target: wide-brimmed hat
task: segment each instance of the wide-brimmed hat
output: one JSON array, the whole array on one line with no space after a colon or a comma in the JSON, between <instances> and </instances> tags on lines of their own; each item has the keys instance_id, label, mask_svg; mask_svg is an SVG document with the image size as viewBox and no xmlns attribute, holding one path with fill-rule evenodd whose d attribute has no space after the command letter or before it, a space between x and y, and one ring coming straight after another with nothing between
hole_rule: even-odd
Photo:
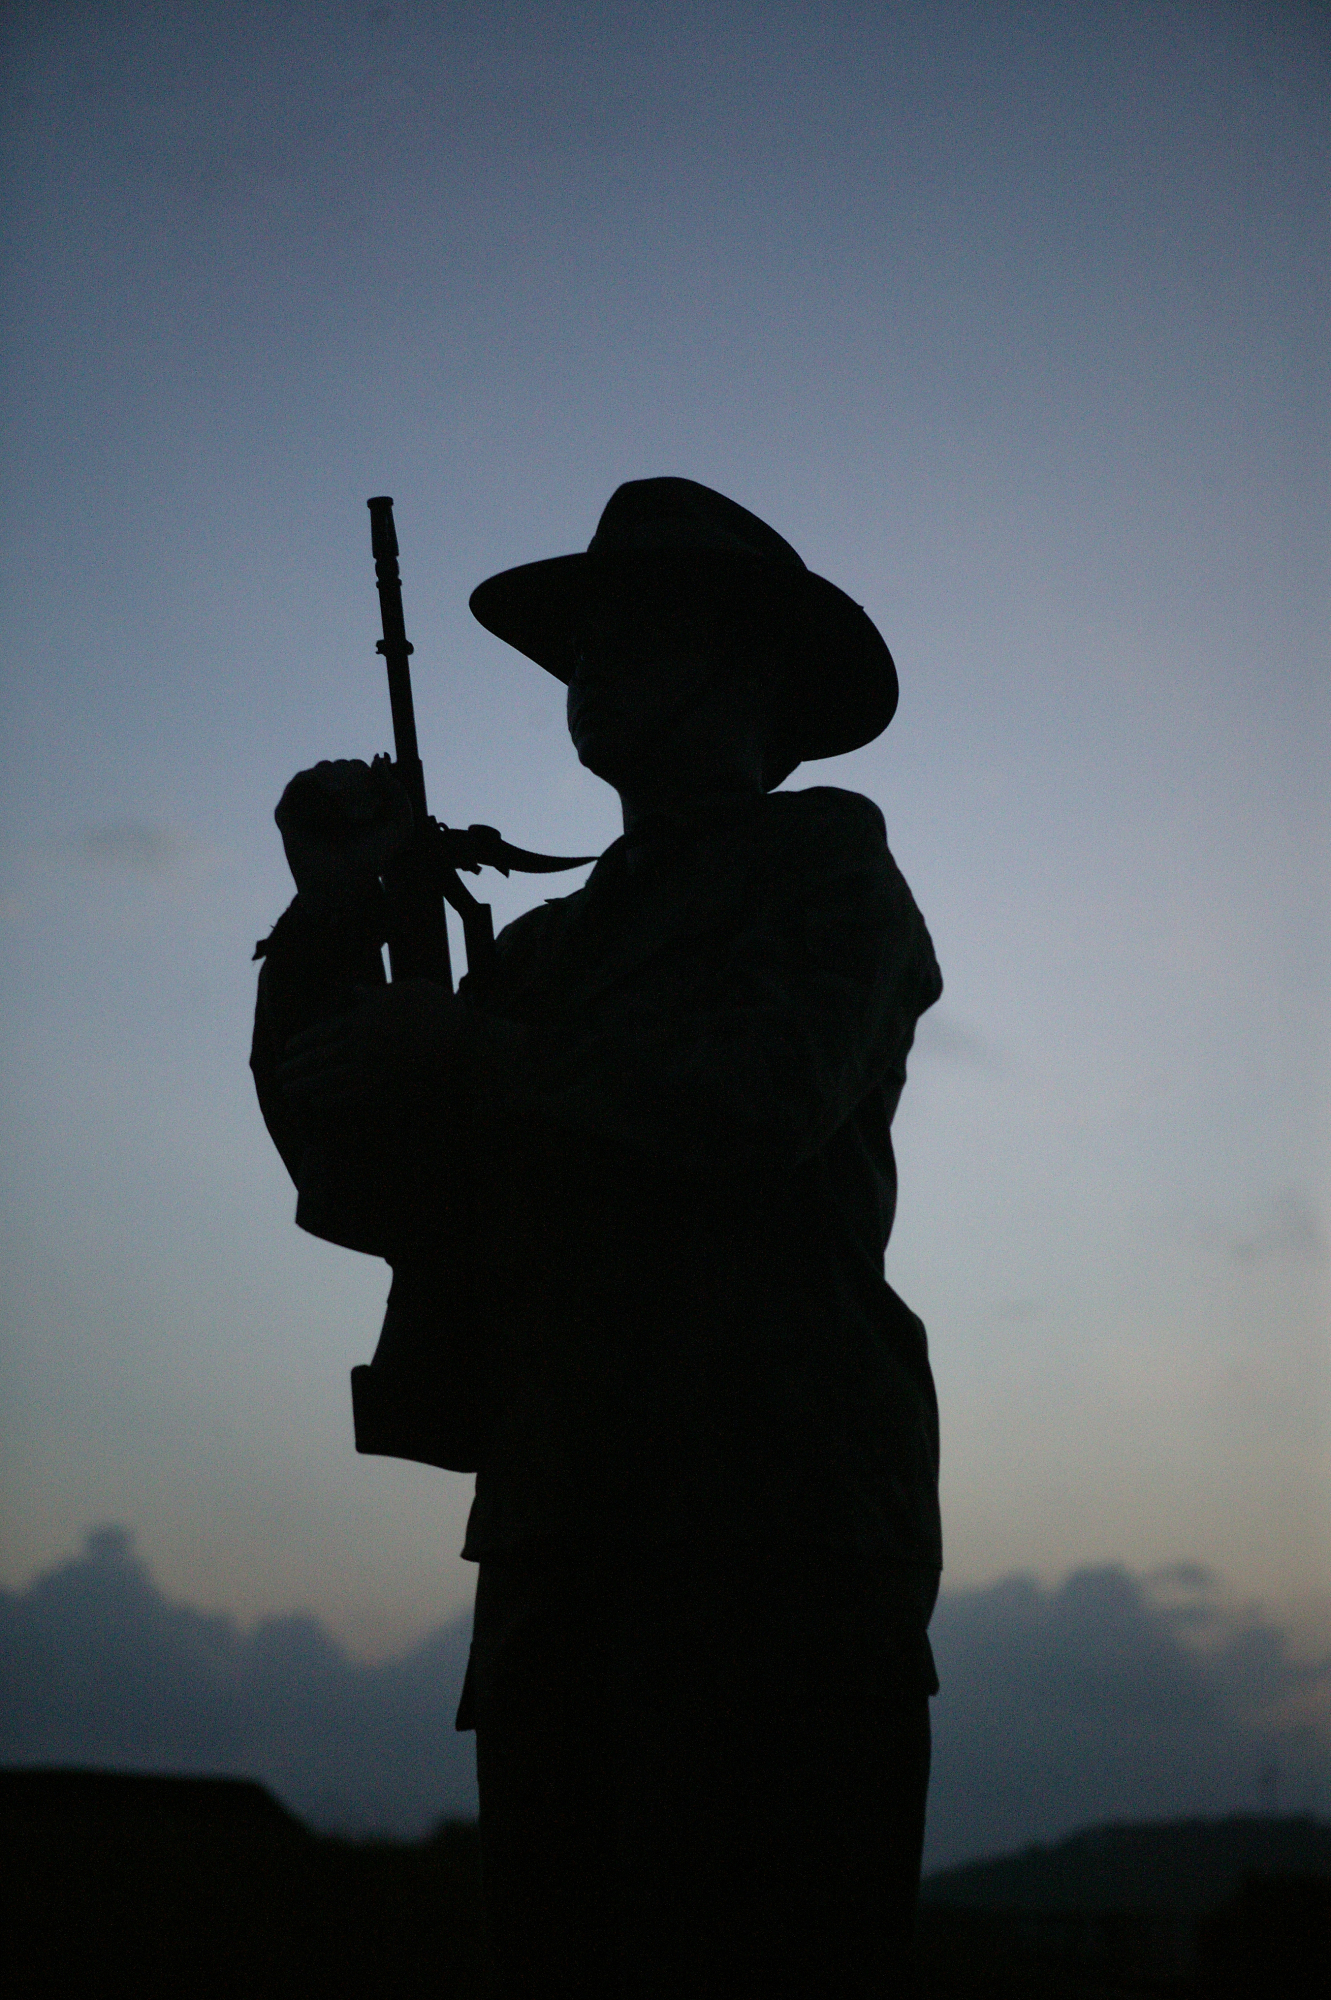
<instances>
[{"instance_id":1,"label":"wide-brimmed hat","mask_svg":"<svg viewBox=\"0 0 1331 2000\"><path fill-rule=\"evenodd\" d=\"M469 606L480 623L566 684L574 669L579 633L590 607L612 598L631 609L635 600L704 598L754 620L779 646L784 684L766 783L776 785L802 760L839 755L873 740L891 721L898 699L897 677L889 649L866 612L834 584L808 570L796 551L775 531L739 504L694 481L672 476L626 482L611 496L587 550L506 569L477 586Z\"/></svg>"}]
</instances>

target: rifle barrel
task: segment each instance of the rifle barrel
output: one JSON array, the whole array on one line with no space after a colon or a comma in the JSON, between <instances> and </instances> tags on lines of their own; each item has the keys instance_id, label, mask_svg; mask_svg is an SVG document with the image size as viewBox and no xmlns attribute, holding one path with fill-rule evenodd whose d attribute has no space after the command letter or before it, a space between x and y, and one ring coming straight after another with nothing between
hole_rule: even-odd
<instances>
[{"instance_id":1,"label":"rifle barrel","mask_svg":"<svg viewBox=\"0 0 1331 2000\"><path fill-rule=\"evenodd\" d=\"M384 637L375 646L387 668L394 734L396 771L412 807L413 837L410 848L394 862L383 878L389 901L389 958L393 978L427 977L453 989L444 904L428 858L429 816L416 731L409 662L413 648L406 638L392 497L376 496L367 500Z\"/></svg>"},{"instance_id":2,"label":"rifle barrel","mask_svg":"<svg viewBox=\"0 0 1331 2000\"><path fill-rule=\"evenodd\" d=\"M398 775L408 793L418 827L423 827L428 816L422 766L419 754L409 664L414 649L406 637L398 558L399 552L390 496L375 496L366 501L371 514L372 544L384 637L375 645L387 667Z\"/></svg>"}]
</instances>

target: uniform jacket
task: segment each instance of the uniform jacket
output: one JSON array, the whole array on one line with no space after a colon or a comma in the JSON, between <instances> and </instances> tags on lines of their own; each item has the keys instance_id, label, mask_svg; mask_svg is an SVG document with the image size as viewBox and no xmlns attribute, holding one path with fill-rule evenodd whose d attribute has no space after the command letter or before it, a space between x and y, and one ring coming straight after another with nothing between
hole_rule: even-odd
<instances>
[{"instance_id":1,"label":"uniform jacket","mask_svg":"<svg viewBox=\"0 0 1331 2000\"><path fill-rule=\"evenodd\" d=\"M940 996L941 980L926 926L888 850L881 813L856 794L820 788L711 802L692 822L647 821L607 849L582 890L532 910L500 933L495 971L482 992L464 980L461 1058L438 1084L425 1078L411 1136L312 1131L279 1097L270 1073L287 1033L345 1000L354 981L382 977L370 919L335 936L290 910L275 931L261 980L253 1062L266 1117L301 1192L297 1218L319 1233L389 1257L396 1275L376 1368L408 1354L428 1400L470 1399L477 1484L464 1553L479 1560L555 1544L571 1551L670 1541L803 1540L939 1566L937 1413L923 1327L883 1277L897 1190L890 1129L918 1016Z\"/></svg>"}]
</instances>

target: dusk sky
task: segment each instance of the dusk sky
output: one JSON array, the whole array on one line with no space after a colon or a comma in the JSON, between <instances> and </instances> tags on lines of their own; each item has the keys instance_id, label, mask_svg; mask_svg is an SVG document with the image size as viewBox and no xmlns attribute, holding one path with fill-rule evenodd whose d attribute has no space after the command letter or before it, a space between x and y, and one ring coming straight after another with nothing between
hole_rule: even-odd
<instances>
[{"instance_id":1,"label":"dusk sky","mask_svg":"<svg viewBox=\"0 0 1331 2000\"><path fill-rule=\"evenodd\" d=\"M469 1603L475 1573L458 1558L471 1480L354 1455L347 1374L375 1346L386 1268L302 1236L249 1084L252 951L291 893L271 810L291 773L323 756L370 756L391 742L364 498L394 494L426 780L436 814L558 852L599 852L619 831L617 799L573 758L559 686L469 618L469 590L504 565L585 546L619 481L664 472L706 481L756 511L870 612L898 661L901 708L877 744L788 779L868 793L933 933L947 991L921 1030L896 1128L902 1195L886 1271L928 1326L942 1409L946 1584L973 1590L1024 1571L1049 1589L1078 1564L1209 1565L1229 1595L1313 1634L1331 1623L1328 916L1331 15L1319 4L782 4L67 4L5 9L0 901L4 1154L0 1376L0 1582L18 1588L105 1522L123 1524L171 1596L238 1618L307 1610L360 1659L384 1659ZM582 880L481 877L499 921Z\"/></svg>"}]
</instances>

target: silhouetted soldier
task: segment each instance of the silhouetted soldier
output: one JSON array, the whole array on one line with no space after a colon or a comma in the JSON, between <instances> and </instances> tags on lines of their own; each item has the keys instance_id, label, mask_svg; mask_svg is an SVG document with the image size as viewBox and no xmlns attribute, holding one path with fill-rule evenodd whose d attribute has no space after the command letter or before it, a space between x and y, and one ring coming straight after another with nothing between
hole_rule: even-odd
<instances>
[{"instance_id":1,"label":"silhouetted soldier","mask_svg":"<svg viewBox=\"0 0 1331 2000\"><path fill-rule=\"evenodd\" d=\"M254 1063L266 1116L295 1176L317 1155L352 1217L343 1233L396 1262L386 1340L410 1349L433 1324L450 1359L429 1393L469 1397L479 1473L463 1554L480 1563L472 1656L458 1726L476 1726L487 1917L511 1994L879 1994L898 1991L918 1886L934 1678L926 1631L940 1574L936 1408L922 1325L883 1280L897 1187L890 1131L917 1018L942 991L931 942L869 800L834 788L772 792L799 762L863 745L892 719L898 687L889 651L865 614L749 512L692 481L657 478L619 488L588 551L494 576L471 599L480 622L568 684L568 726L581 761L620 792L625 827L577 893L534 909L503 930L484 990L395 983L285 1045L289 1029L379 983L376 875L401 839L401 804L382 768L330 765L293 783L279 813L300 894L275 932L261 988Z\"/></svg>"}]
</instances>

